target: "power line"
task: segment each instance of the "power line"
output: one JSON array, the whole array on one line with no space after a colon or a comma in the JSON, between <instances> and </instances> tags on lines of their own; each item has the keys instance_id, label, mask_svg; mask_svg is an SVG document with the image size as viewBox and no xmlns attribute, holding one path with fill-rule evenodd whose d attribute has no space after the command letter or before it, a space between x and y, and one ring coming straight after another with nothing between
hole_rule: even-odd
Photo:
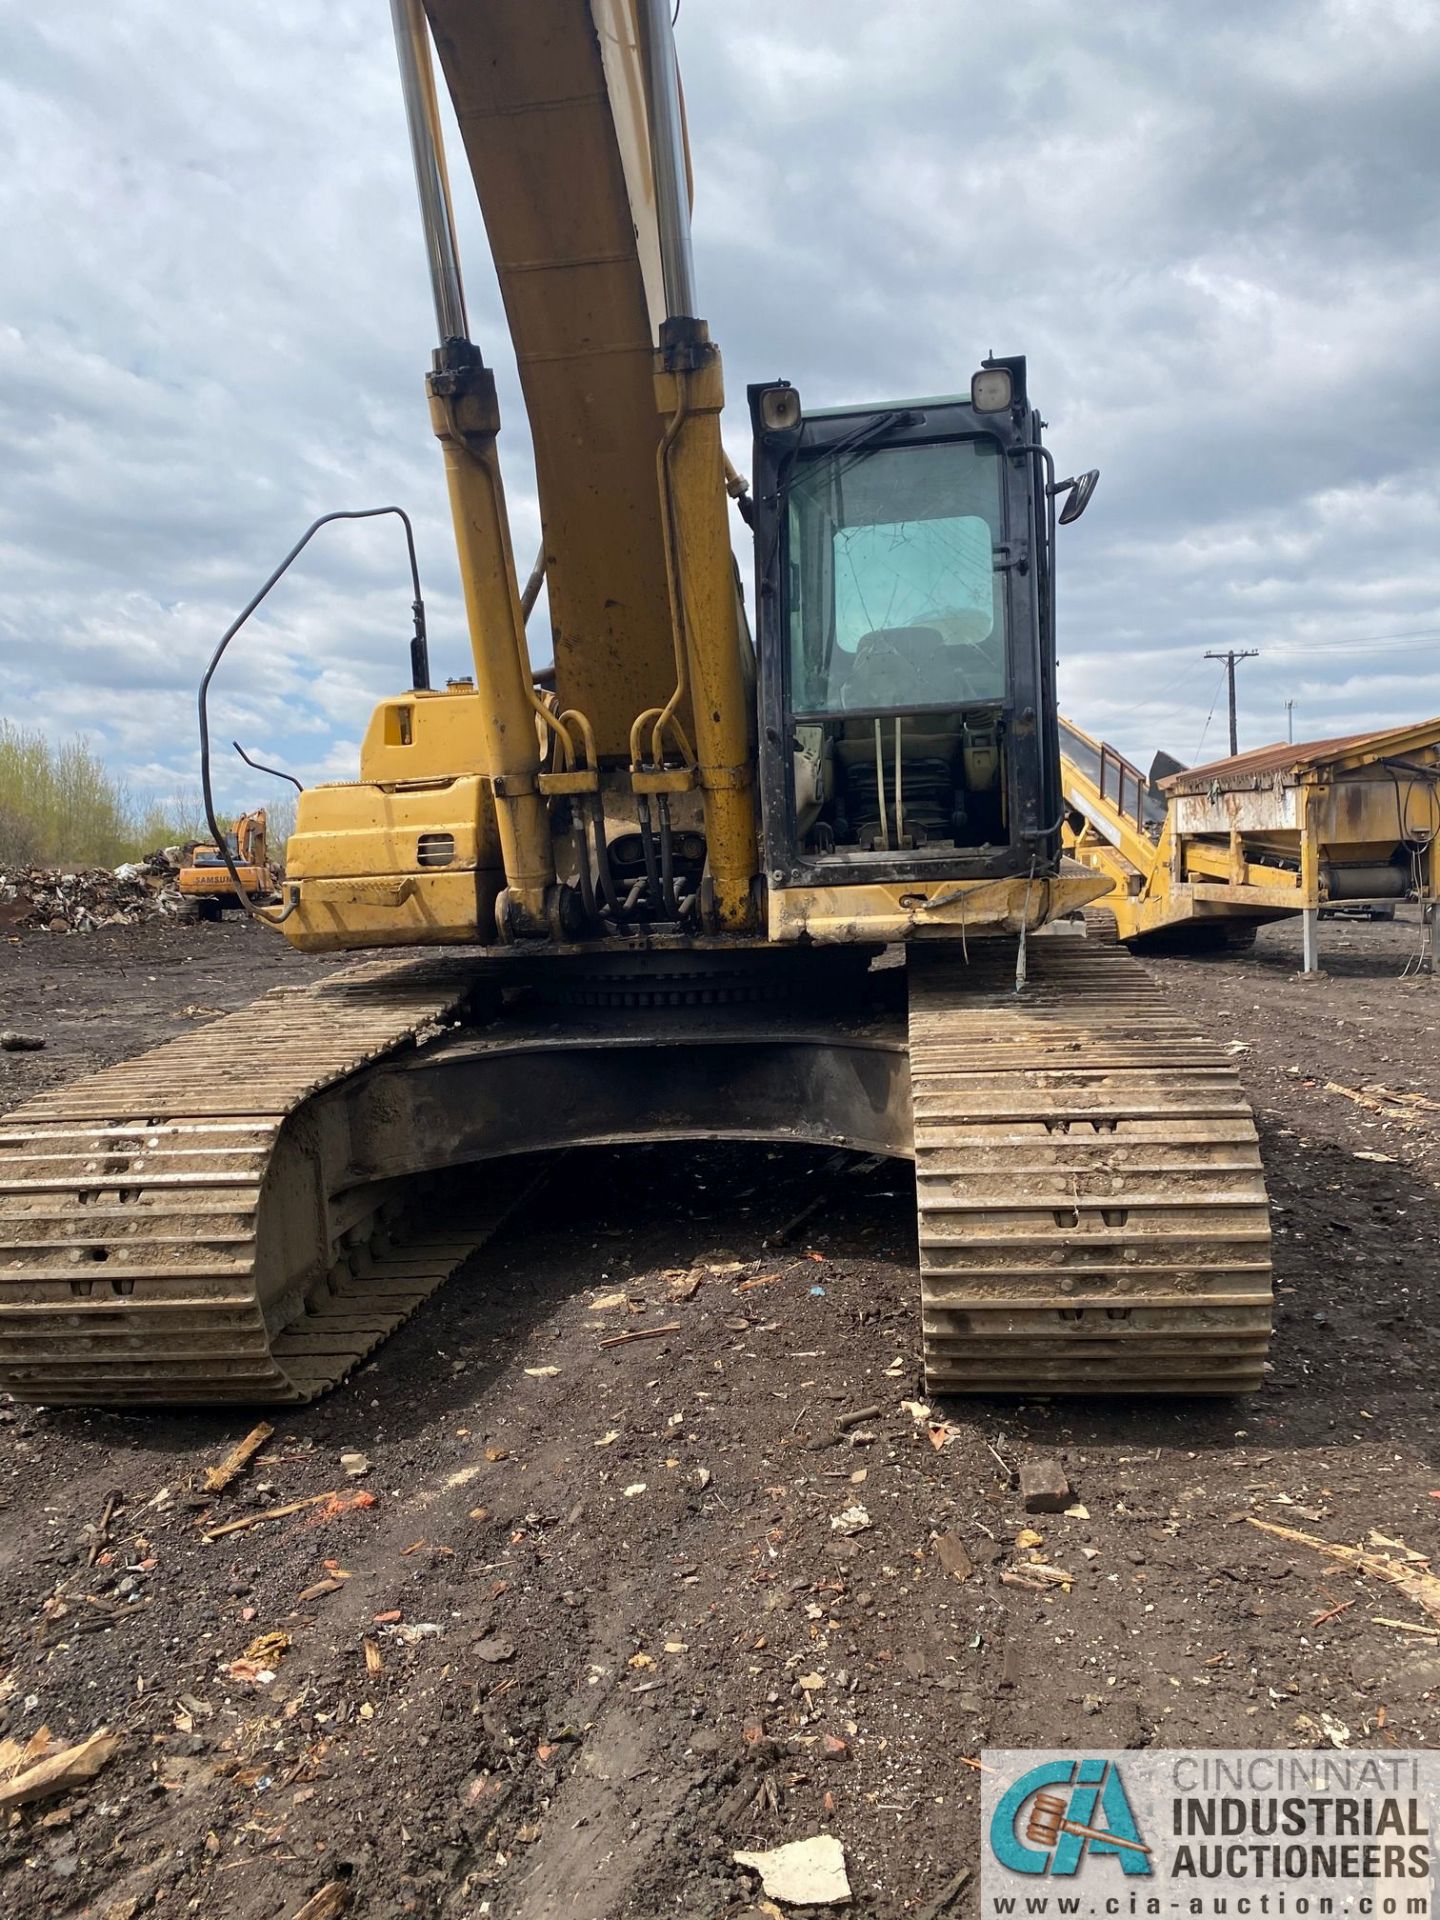
<instances>
[{"instance_id":1,"label":"power line","mask_svg":"<svg viewBox=\"0 0 1440 1920\"><path fill-rule=\"evenodd\" d=\"M1281 654L1290 656L1320 653L1414 650L1431 644L1440 637L1440 628L1410 637L1310 643L1299 642L1267 644L1265 651L1270 654Z\"/></svg>"},{"instance_id":2,"label":"power line","mask_svg":"<svg viewBox=\"0 0 1440 1920\"><path fill-rule=\"evenodd\" d=\"M1164 703L1147 696L1114 713L1113 719L1126 718L1144 708L1159 712L1184 711L1185 705L1176 700ZM1203 665L1203 661L1194 663L1171 684L1171 693L1175 693L1198 673Z\"/></svg>"},{"instance_id":3,"label":"power line","mask_svg":"<svg viewBox=\"0 0 1440 1920\"><path fill-rule=\"evenodd\" d=\"M1194 762L1199 763L1204 743L1219 697L1220 690L1226 679L1226 675L1223 671L1216 683L1215 690L1210 707L1194 756Z\"/></svg>"},{"instance_id":4,"label":"power line","mask_svg":"<svg viewBox=\"0 0 1440 1920\"><path fill-rule=\"evenodd\" d=\"M1393 650L1398 651L1421 649L1440 639L1440 627L1387 637L1373 636L1352 641L1310 642L1302 641L1266 642L1263 650L1266 656L1305 657L1314 654ZM1132 659L1143 661L1158 660L1163 664L1181 649L1173 647L1166 649L1142 649L1130 655ZM1106 663L1113 662L1114 653L1086 652L1068 657L1071 662L1099 660Z\"/></svg>"}]
</instances>

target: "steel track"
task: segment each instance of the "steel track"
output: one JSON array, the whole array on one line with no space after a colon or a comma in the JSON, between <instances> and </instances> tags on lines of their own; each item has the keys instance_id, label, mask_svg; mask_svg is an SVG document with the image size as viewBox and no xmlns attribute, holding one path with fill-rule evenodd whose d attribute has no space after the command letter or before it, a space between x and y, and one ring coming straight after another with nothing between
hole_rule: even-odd
<instances>
[{"instance_id":1,"label":"steel track","mask_svg":"<svg viewBox=\"0 0 1440 1920\"><path fill-rule=\"evenodd\" d=\"M502 1161L511 1152L639 1138L802 1138L916 1157L925 1359L931 1391L975 1393L1242 1393L1261 1383L1270 1329L1269 1223L1255 1127L1232 1064L1166 1004L1141 966L1115 947L1058 937L1031 941L1027 991L1014 994L1014 943L977 942L968 963L950 948L910 951L908 1073L904 1024L858 1025L843 1012L629 1010L525 1021L469 1004L488 966L467 955L370 962L308 989L286 989L147 1055L41 1096L0 1120L0 1384L22 1398L62 1405L307 1400L335 1385L453 1272L525 1195ZM428 1169L465 1167L452 1187Z\"/></svg>"},{"instance_id":2,"label":"steel track","mask_svg":"<svg viewBox=\"0 0 1440 1920\"><path fill-rule=\"evenodd\" d=\"M454 1013L474 972L447 960L370 962L314 989L279 989L252 1006L127 1063L40 1096L0 1120L0 1383L21 1398L55 1404L308 1400L333 1385L407 1317L494 1230L512 1202L469 1197L447 1208L427 1207L423 1227L383 1189L345 1205L316 1190L301 1109L320 1091L405 1046Z\"/></svg>"},{"instance_id":3,"label":"steel track","mask_svg":"<svg viewBox=\"0 0 1440 1920\"><path fill-rule=\"evenodd\" d=\"M1258 1388L1266 1366L1272 1303L1268 1208L1255 1125L1233 1064L1174 1010L1140 964L1113 946L1075 939L1038 939L1029 943L1027 988L1016 995L1014 947L977 949L972 963L917 947L910 955L910 1046L926 1372L930 1391L962 1393L1239 1394Z\"/></svg>"}]
</instances>

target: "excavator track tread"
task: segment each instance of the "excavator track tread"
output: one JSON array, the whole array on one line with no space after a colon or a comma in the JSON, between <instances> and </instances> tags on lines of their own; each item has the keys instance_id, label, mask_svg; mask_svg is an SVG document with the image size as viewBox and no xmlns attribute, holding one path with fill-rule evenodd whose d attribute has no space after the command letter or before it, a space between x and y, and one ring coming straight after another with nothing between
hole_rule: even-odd
<instances>
[{"instance_id":1,"label":"excavator track tread","mask_svg":"<svg viewBox=\"0 0 1440 1920\"><path fill-rule=\"evenodd\" d=\"M313 1095L441 1028L461 1007L475 978L474 965L456 956L370 960L307 988L279 988L254 1004L134 1059L40 1095L0 1119L0 1383L21 1399L59 1405L305 1401L335 1385L439 1286L499 1224L521 1197L513 1190L428 1208L422 1225L391 1221L382 1235L346 1234L347 1252L302 1302L266 1303L256 1258L263 1193L281 1128Z\"/></svg>"},{"instance_id":2,"label":"excavator track tread","mask_svg":"<svg viewBox=\"0 0 1440 1920\"><path fill-rule=\"evenodd\" d=\"M137 1059L39 1096L0 1120L0 1384L22 1399L65 1405L305 1401L337 1384L451 1274L526 1196L513 1179L469 1180L452 1203L421 1187L419 1207L351 1175L322 1197L325 1244L299 1287L275 1269L275 1192L316 1096L454 1026L478 979L473 956L373 960L306 988L288 988ZM1026 989L1016 994L1014 945L986 942L968 961L948 947L909 953L909 1042L927 1380L934 1393L1246 1393L1261 1384L1271 1320L1269 1221L1256 1130L1233 1064L1167 1004L1141 965L1116 946L1059 937L1030 942Z\"/></svg>"},{"instance_id":3,"label":"excavator track tread","mask_svg":"<svg viewBox=\"0 0 1440 1920\"><path fill-rule=\"evenodd\" d=\"M1258 1389L1266 1369L1272 1306L1269 1217L1256 1126L1233 1063L1173 1008L1140 963L1112 943L1040 938L1027 944L1024 990L1016 992L1016 947L989 943L968 961L951 952L911 948L909 1021L925 1362L928 1389L935 1394L1242 1394Z\"/></svg>"}]
</instances>

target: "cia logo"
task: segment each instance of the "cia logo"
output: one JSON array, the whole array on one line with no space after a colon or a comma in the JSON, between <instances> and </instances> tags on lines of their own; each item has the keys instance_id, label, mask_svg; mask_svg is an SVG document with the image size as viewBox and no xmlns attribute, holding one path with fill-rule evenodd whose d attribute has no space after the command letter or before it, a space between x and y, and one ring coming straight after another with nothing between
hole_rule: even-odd
<instances>
[{"instance_id":1,"label":"cia logo","mask_svg":"<svg viewBox=\"0 0 1440 1920\"><path fill-rule=\"evenodd\" d=\"M1153 1870L1150 1851L1139 1830L1118 1764L1104 1759L1071 1755L1038 1765L1017 1778L1001 1798L992 1815L989 1837L992 1854L1003 1867L1024 1875L1074 1876L1086 1861L1096 1857L1117 1859L1124 1874L1149 1876Z\"/></svg>"}]
</instances>

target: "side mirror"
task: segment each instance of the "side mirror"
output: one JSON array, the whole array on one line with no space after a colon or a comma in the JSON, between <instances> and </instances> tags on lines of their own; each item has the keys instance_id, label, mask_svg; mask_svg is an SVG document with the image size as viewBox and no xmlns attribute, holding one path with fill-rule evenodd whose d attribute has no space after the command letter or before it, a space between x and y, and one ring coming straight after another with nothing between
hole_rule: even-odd
<instances>
[{"instance_id":1,"label":"side mirror","mask_svg":"<svg viewBox=\"0 0 1440 1920\"><path fill-rule=\"evenodd\" d=\"M1058 517L1060 525L1068 525L1078 520L1085 511L1092 497L1099 480L1099 470L1093 468L1075 477L1053 483L1047 490L1052 496L1067 492L1069 496Z\"/></svg>"}]
</instances>

